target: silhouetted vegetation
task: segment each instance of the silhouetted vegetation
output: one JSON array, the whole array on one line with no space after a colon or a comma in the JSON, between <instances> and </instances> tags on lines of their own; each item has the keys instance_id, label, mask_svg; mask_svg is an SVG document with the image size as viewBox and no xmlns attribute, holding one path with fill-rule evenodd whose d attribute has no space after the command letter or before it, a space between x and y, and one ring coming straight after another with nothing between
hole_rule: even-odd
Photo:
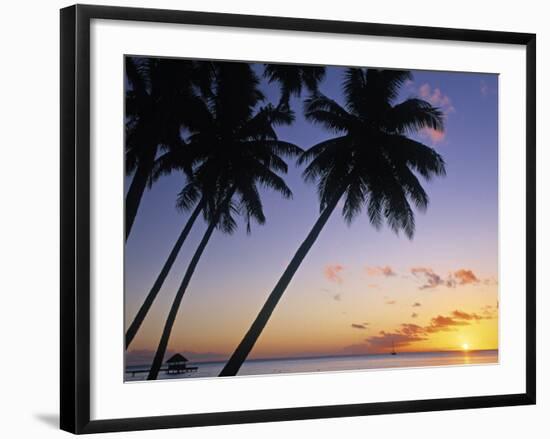
<instances>
[{"instance_id":1,"label":"silhouetted vegetation","mask_svg":"<svg viewBox=\"0 0 550 439\"><path fill-rule=\"evenodd\" d=\"M266 220L260 193L261 188L273 190L286 199L293 195L282 176L288 171L287 159L297 158L297 164L306 165L303 175L306 182L316 182L319 198L320 216L286 268L251 327L222 371L220 375L236 375L249 354L287 287L339 202L343 201L342 215L349 224L364 210L373 226L379 229L385 222L395 233L402 231L411 239L415 228L414 209L426 210L429 198L416 175L427 179L445 174L445 163L436 151L408 136L425 128L443 130L442 112L425 101L415 98L396 103L400 87L412 76L408 71L348 68L342 87L346 104L342 106L319 91L319 85L325 76L325 67L263 64L261 76L249 63L218 62L126 57L126 170L131 179L126 196L126 240L130 234L145 190L163 176L177 172L186 178L176 201L177 207L189 215L154 283L126 333L126 349L139 330L197 219L202 216L207 226L184 274L166 319L148 379L157 379L181 302L203 253L214 231L231 234L237 229L240 217L250 234L252 223L264 224ZM278 139L276 126L293 124L295 118L290 97L300 97L305 90L310 94L304 102L304 113L307 120L324 128L332 136L304 151L299 146ZM268 103L260 87L260 76L280 91L276 104Z\"/></svg>"},{"instance_id":2,"label":"silhouetted vegetation","mask_svg":"<svg viewBox=\"0 0 550 439\"><path fill-rule=\"evenodd\" d=\"M443 117L440 111L423 100L411 99L393 106L400 87L412 75L405 71L348 69L344 83L345 108L329 98L320 94L313 96L306 101L305 116L314 123L318 123L337 136L313 146L301 155L299 163L308 163L303 175L306 181L316 182L320 200L320 216L283 273L254 322L221 372L220 376L236 375L265 327L278 302L340 200L344 200L342 214L349 224L364 208L373 226L379 227L385 222L396 232L402 230L411 239L415 229L414 214L410 201L419 209L427 209L428 197L414 173L418 173L427 179L435 175L445 175L445 164L440 155L427 146L410 139L406 135L425 127L439 130L443 129Z\"/></svg>"}]
</instances>

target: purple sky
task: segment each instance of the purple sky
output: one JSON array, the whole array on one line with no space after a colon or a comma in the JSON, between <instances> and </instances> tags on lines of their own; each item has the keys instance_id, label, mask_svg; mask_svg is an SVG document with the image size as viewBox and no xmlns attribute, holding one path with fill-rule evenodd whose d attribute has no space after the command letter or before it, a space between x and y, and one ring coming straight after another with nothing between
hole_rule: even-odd
<instances>
[{"instance_id":1,"label":"purple sky","mask_svg":"<svg viewBox=\"0 0 550 439\"><path fill-rule=\"evenodd\" d=\"M392 233L385 227L379 231L370 226L364 212L348 227L337 209L299 270L255 349L257 356L303 353L333 353L364 340L364 333L358 339L354 332L340 334L337 329L363 320L378 321L377 328L387 330L402 323L409 311L395 307L380 307L377 301L433 303L433 308L426 318L458 308L479 311L483 305L496 303L496 287L476 290L439 288L426 292L420 290L417 279L411 273L411 267L427 267L443 275L462 269L472 270L479 279L496 279L498 263L498 75L488 74L413 71L413 80L402 88L399 100L416 95L440 107L446 113L446 129L443 137L426 132L416 138L437 150L447 162L447 176L424 184L430 198L428 212L416 214L416 233L412 241ZM243 223L234 235L214 234L201 260L182 303L169 348L173 350L222 354L233 351L288 262L318 216L319 209L315 185L303 183L301 169L290 163L286 180L294 195L291 201L269 192L262 192L267 223L263 226L253 226L251 235L246 235ZM127 325L150 288L187 217L174 208L176 195L183 185L183 177L174 175L160 180L143 198L125 253L126 293L125 317ZM133 346L137 350L155 350L166 313L189 260L205 228L202 218L195 226ZM303 119L301 99L293 98L290 103L297 115L293 126L277 128L280 138L307 148L332 135ZM320 91L342 103L341 82L344 68L329 67ZM365 266L387 266L399 274L387 285L364 277ZM262 81L262 88L269 101L276 103L279 97L278 88ZM340 265L339 278L327 279L327 269ZM322 321L333 327L331 335L320 336ZM285 325L296 334L297 340L286 340ZM363 319L355 314L364 307ZM315 338L325 338L326 346Z\"/></svg>"}]
</instances>

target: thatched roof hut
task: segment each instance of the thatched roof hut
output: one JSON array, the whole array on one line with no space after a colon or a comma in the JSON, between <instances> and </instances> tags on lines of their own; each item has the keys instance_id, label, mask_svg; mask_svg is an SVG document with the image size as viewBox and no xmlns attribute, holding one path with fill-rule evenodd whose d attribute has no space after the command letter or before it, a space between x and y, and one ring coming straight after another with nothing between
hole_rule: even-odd
<instances>
[{"instance_id":1,"label":"thatched roof hut","mask_svg":"<svg viewBox=\"0 0 550 439\"><path fill-rule=\"evenodd\" d=\"M182 355L178 353L174 355L167 360L166 363L171 364L176 364L189 362L187 361L189 360Z\"/></svg>"}]
</instances>

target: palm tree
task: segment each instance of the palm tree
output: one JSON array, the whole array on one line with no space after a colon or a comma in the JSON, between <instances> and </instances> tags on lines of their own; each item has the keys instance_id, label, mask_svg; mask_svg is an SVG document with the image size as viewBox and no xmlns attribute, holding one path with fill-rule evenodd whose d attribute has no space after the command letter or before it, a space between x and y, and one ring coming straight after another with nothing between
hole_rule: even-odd
<instances>
[{"instance_id":1,"label":"palm tree","mask_svg":"<svg viewBox=\"0 0 550 439\"><path fill-rule=\"evenodd\" d=\"M183 188L178 197L178 203L184 207L194 203L199 199L204 199L203 213L208 226L188 266L170 309L148 377L149 381L156 379L164 358L173 326L184 294L189 284L195 269L210 238L216 228L226 233L231 233L238 227L234 215L243 215L249 233L252 221L262 224L266 221L259 190L262 186L276 191L286 198L290 198L292 194L284 181L276 172L287 173L287 165L281 156L294 156L302 151L296 146L278 139L273 126L281 124L289 124L294 120L290 111L269 105L257 109L258 105L264 98L258 88L259 81L249 65L244 63L213 63L214 86L203 111L193 125L194 130L188 138L188 144L193 160L194 180Z\"/></svg>"},{"instance_id":2,"label":"palm tree","mask_svg":"<svg viewBox=\"0 0 550 439\"><path fill-rule=\"evenodd\" d=\"M126 332L125 344L126 350L130 346L164 283L185 241L197 219L206 204L204 199L199 200L193 199L194 200L179 201L177 205L181 210L188 211L193 209L169 254L161 270ZM153 176L156 180L160 174L165 174L171 172L174 168L190 166L191 161L187 154L171 150L157 159L153 172ZM188 186L192 186L197 183L193 182L192 176L188 176L189 181Z\"/></svg>"},{"instance_id":3,"label":"palm tree","mask_svg":"<svg viewBox=\"0 0 550 439\"><path fill-rule=\"evenodd\" d=\"M178 205L182 210L189 211L193 209L156 279L126 332L125 341L126 350L130 346L162 287L188 235L205 204L204 199L199 200L197 183L190 182L188 186L179 194ZM317 84L324 75L324 67L316 67L286 66L273 64L266 64L264 74L270 74L270 82L275 81L281 83L282 96L286 96L286 105L290 94L300 94L302 87L300 83L304 82L310 91L317 90ZM155 160L152 166L148 168L149 180L148 187L161 176L169 174L176 170L184 172L188 179L192 180L191 164L193 160L188 147L180 137L174 143L166 146L167 151ZM218 63L214 62L196 62L191 66L187 64L187 73L192 85L196 85L204 98L212 99L214 95L213 89ZM203 130L207 132L211 128L205 120L208 120L209 110L198 101L198 97L188 94L182 104L190 105L193 110L193 117L186 117L186 128L199 132ZM280 104L277 112L274 108L269 109L269 117L276 123L290 123L290 120L282 120L290 117L288 106L282 108ZM126 68L130 73L140 65L133 62ZM142 78L135 71L130 77ZM193 194L193 198L185 199L184 194L188 195ZM204 158L206 149L198 153ZM263 116L268 115L268 109L264 109Z\"/></svg>"},{"instance_id":4,"label":"palm tree","mask_svg":"<svg viewBox=\"0 0 550 439\"><path fill-rule=\"evenodd\" d=\"M417 178L416 173L429 180L434 175L445 175L445 164L441 156L431 148L406 136L424 128L443 130L443 116L440 110L431 106L428 102L414 98L395 104L400 87L411 76L410 72L352 68L347 70L343 88L345 100L345 107L319 93L306 101L305 114L307 119L324 127L337 135L312 147L300 156L300 163L310 162L304 172L305 181L316 181L320 200L320 215L277 283L252 325L223 369L219 376L236 375L249 354L301 263L315 242L340 199L344 199L342 214L348 224L365 208L371 224L379 228L385 220L391 229L397 233L402 230L410 240L415 230L414 213L411 201L418 210L426 210L428 203L428 196Z\"/></svg>"},{"instance_id":5,"label":"palm tree","mask_svg":"<svg viewBox=\"0 0 550 439\"><path fill-rule=\"evenodd\" d=\"M281 95L279 105L289 107L289 101L291 96L300 96L304 87L311 93L316 93L318 90L318 86L325 76L326 71L325 67L319 66L305 66L286 64L264 64L264 77L266 77L269 83L277 82L280 86Z\"/></svg>"},{"instance_id":6,"label":"palm tree","mask_svg":"<svg viewBox=\"0 0 550 439\"><path fill-rule=\"evenodd\" d=\"M148 184L152 183L152 173L159 150L180 146L181 140L180 132L194 113L198 100L194 87L197 82L196 64L192 62L165 58L151 58L125 57L125 69L128 86L125 99L126 125L125 147L126 151L126 173L133 176L125 199L125 239L127 240L133 225L143 195Z\"/></svg>"}]
</instances>

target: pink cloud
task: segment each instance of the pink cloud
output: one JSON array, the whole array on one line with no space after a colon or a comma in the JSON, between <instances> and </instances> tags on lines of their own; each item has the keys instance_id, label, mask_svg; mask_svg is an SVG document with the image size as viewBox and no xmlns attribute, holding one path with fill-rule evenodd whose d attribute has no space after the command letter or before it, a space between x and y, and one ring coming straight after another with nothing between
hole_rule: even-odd
<instances>
[{"instance_id":1,"label":"pink cloud","mask_svg":"<svg viewBox=\"0 0 550 439\"><path fill-rule=\"evenodd\" d=\"M459 269L454 272L447 274L449 275L445 278L434 272L433 268L425 267L414 267L409 271L417 278L422 278L426 281L418 288L422 290L435 288L441 285L450 288L454 288L458 285L480 284L480 280L471 269Z\"/></svg>"},{"instance_id":2,"label":"pink cloud","mask_svg":"<svg viewBox=\"0 0 550 439\"><path fill-rule=\"evenodd\" d=\"M420 133L422 137L428 137L434 143L438 143L442 142L445 138L445 132L441 131L438 131L432 128L423 128Z\"/></svg>"},{"instance_id":3,"label":"pink cloud","mask_svg":"<svg viewBox=\"0 0 550 439\"><path fill-rule=\"evenodd\" d=\"M427 289L436 288L437 286L445 284L444 280L430 268L426 267L412 267L411 272L414 276L419 277L424 277L425 283L418 288L422 290Z\"/></svg>"},{"instance_id":4,"label":"pink cloud","mask_svg":"<svg viewBox=\"0 0 550 439\"><path fill-rule=\"evenodd\" d=\"M418 91L421 98L425 99L427 101L433 105L440 108L446 116L447 115L456 111L452 104L451 99L438 88L439 87L433 88L430 84L426 83L421 85Z\"/></svg>"},{"instance_id":5,"label":"pink cloud","mask_svg":"<svg viewBox=\"0 0 550 439\"><path fill-rule=\"evenodd\" d=\"M455 112L455 109L449 96L443 93L439 87L433 87L426 82L419 87L418 92L419 96L441 110L445 116ZM434 144L442 142L445 138L445 132L435 130L431 128L424 128L420 133L422 137L429 138Z\"/></svg>"},{"instance_id":6,"label":"pink cloud","mask_svg":"<svg viewBox=\"0 0 550 439\"><path fill-rule=\"evenodd\" d=\"M479 283L479 280L472 270L462 269L458 269L454 274L454 276L461 285L463 285L475 283Z\"/></svg>"},{"instance_id":7,"label":"pink cloud","mask_svg":"<svg viewBox=\"0 0 550 439\"><path fill-rule=\"evenodd\" d=\"M481 80L480 83L480 92L482 96L487 96L487 95L489 92L489 87L485 81L483 80Z\"/></svg>"},{"instance_id":8,"label":"pink cloud","mask_svg":"<svg viewBox=\"0 0 550 439\"><path fill-rule=\"evenodd\" d=\"M365 269L366 273L370 276L380 276L391 277L397 275L394 271L391 266L385 265L387 266L369 266L365 267Z\"/></svg>"},{"instance_id":9,"label":"pink cloud","mask_svg":"<svg viewBox=\"0 0 550 439\"><path fill-rule=\"evenodd\" d=\"M431 88L429 84L425 83L426 84L421 85L418 91L420 96L425 99L427 99L428 98L430 94Z\"/></svg>"},{"instance_id":10,"label":"pink cloud","mask_svg":"<svg viewBox=\"0 0 550 439\"><path fill-rule=\"evenodd\" d=\"M329 265L325 266L324 271L324 276L328 281L333 282L340 284L344 281L340 273L344 270L343 266L339 264L331 264L333 265Z\"/></svg>"}]
</instances>

